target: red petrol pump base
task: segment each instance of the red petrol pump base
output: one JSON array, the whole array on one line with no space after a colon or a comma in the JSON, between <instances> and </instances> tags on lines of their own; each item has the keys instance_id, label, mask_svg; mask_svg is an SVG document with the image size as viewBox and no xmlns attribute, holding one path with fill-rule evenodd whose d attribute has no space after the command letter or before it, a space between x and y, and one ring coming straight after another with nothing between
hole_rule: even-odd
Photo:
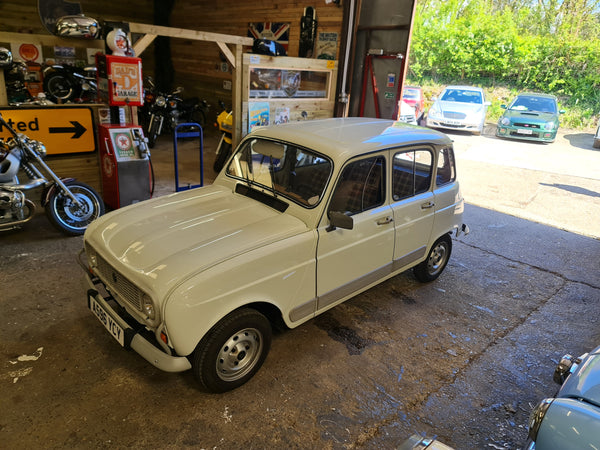
<instances>
[{"instance_id":1,"label":"red petrol pump base","mask_svg":"<svg viewBox=\"0 0 600 450\"><path fill-rule=\"evenodd\" d=\"M99 130L101 170L102 174L103 198L105 204L111 208L116 209L151 198L151 178L149 154L144 138L142 128L137 126L100 125Z\"/></svg>"}]
</instances>

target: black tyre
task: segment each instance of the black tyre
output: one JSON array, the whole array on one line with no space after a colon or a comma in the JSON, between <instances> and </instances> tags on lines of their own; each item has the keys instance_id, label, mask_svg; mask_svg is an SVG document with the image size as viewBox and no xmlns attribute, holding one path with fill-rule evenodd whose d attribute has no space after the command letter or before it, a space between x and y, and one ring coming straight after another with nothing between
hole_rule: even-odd
<instances>
[{"instance_id":1,"label":"black tyre","mask_svg":"<svg viewBox=\"0 0 600 450\"><path fill-rule=\"evenodd\" d=\"M191 357L192 369L195 379L207 390L211 392L225 392L236 388L242 385L252 378L262 365L270 349L272 330L270 323L266 317L254 309L243 308L228 315L215 325L199 343Z\"/></svg>"},{"instance_id":2,"label":"black tyre","mask_svg":"<svg viewBox=\"0 0 600 450\"><path fill-rule=\"evenodd\" d=\"M44 77L43 85L44 91L49 100L56 103L65 103L73 100L79 96L80 88L76 81L69 74L60 72L52 72L52 73Z\"/></svg>"},{"instance_id":3,"label":"black tyre","mask_svg":"<svg viewBox=\"0 0 600 450\"><path fill-rule=\"evenodd\" d=\"M221 145L220 151L218 151L213 167L214 171L218 173L221 171L225 163L228 159L231 154L232 145L223 141Z\"/></svg>"},{"instance_id":4,"label":"black tyre","mask_svg":"<svg viewBox=\"0 0 600 450\"><path fill-rule=\"evenodd\" d=\"M595 138L593 144L593 148L600 148L600 139Z\"/></svg>"},{"instance_id":5,"label":"black tyre","mask_svg":"<svg viewBox=\"0 0 600 450\"><path fill-rule=\"evenodd\" d=\"M204 111L200 109L195 109L192 115L192 122L196 123L200 125L202 129L204 129L206 124L206 117Z\"/></svg>"},{"instance_id":6,"label":"black tyre","mask_svg":"<svg viewBox=\"0 0 600 450\"><path fill-rule=\"evenodd\" d=\"M430 282L438 278L448 263L452 249L452 241L450 235L444 235L433 244L426 259L412 269L417 279L422 282Z\"/></svg>"},{"instance_id":7,"label":"black tyre","mask_svg":"<svg viewBox=\"0 0 600 450\"><path fill-rule=\"evenodd\" d=\"M154 120L151 120L147 138L148 138L148 145L150 148L154 148L157 139L159 134L160 123L159 119L155 118Z\"/></svg>"},{"instance_id":8,"label":"black tyre","mask_svg":"<svg viewBox=\"0 0 600 450\"><path fill-rule=\"evenodd\" d=\"M65 182L65 184L81 205L79 206L66 194L61 191L57 185L55 191L51 196L45 206L46 215L51 223L58 229L68 235L74 236L83 234L90 223L102 215L105 211L104 203L94 189L83 183L75 181Z\"/></svg>"}]
</instances>

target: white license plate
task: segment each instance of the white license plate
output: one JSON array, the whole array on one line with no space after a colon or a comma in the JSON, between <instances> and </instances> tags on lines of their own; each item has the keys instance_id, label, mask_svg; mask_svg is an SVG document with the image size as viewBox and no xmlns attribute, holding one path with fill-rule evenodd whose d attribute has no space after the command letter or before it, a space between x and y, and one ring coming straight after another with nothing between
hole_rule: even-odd
<instances>
[{"instance_id":1,"label":"white license plate","mask_svg":"<svg viewBox=\"0 0 600 450\"><path fill-rule=\"evenodd\" d=\"M125 341L124 336L125 334L123 329L108 313L92 296L89 296L89 308L114 338L119 342L121 346L125 346Z\"/></svg>"},{"instance_id":2,"label":"white license plate","mask_svg":"<svg viewBox=\"0 0 600 450\"><path fill-rule=\"evenodd\" d=\"M533 130L529 129L519 129L518 128L517 133L527 135L531 135L533 134Z\"/></svg>"},{"instance_id":3,"label":"white license plate","mask_svg":"<svg viewBox=\"0 0 600 450\"><path fill-rule=\"evenodd\" d=\"M445 120L445 123L448 125L456 126L461 125L461 122L454 120Z\"/></svg>"}]
</instances>

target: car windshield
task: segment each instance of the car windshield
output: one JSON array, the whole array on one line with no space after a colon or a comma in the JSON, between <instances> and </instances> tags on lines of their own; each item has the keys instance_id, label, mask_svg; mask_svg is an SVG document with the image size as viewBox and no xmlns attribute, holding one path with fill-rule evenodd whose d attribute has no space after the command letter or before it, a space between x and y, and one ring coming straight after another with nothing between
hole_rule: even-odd
<instances>
[{"instance_id":1,"label":"car windshield","mask_svg":"<svg viewBox=\"0 0 600 450\"><path fill-rule=\"evenodd\" d=\"M458 89L446 89L441 98L442 101L454 102L465 103L472 103L479 104L483 103L482 95L481 92L477 91Z\"/></svg>"},{"instance_id":2,"label":"car windshield","mask_svg":"<svg viewBox=\"0 0 600 450\"><path fill-rule=\"evenodd\" d=\"M525 96L518 96L511 105L509 109L513 110L524 111L531 111L551 113L556 113L558 108L554 99L545 97Z\"/></svg>"},{"instance_id":3,"label":"car windshield","mask_svg":"<svg viewBox=\"0 0 600 450\"><path fill-rule=\"evenodd\" d=\"M289 143L258 138L246 140L229 164L227 171L228 175L242 180L251 187L258 187L270 191L276 196L283 196L305 207L313 207L319 203L331 174L332 164L330 160L316 153Z\"/></svg>"},{"instance_id":4,"label":"car windshield","mask_svg":"<svg viewBox=\"0 0 600 450\"><path fill-rule=\"evenodd\" d=\"M403 98L405 99L418 100L420 96L419 97L419 92L417 89L409 88L404 88L403 91Z\"/></svg>"}]
</instances>

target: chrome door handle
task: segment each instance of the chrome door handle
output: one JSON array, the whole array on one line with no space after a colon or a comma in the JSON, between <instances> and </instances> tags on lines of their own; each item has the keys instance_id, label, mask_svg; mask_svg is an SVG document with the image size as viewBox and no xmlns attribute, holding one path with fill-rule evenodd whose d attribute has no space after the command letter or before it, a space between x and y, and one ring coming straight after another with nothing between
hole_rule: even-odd
<instances>
[{"instance_id":1,"label":"chrome door handle","mask_svg":"<svg viewBox=\"0 0 600 450\"><path fill-rule=\"evenodd\" d=\"M434 202L430 202L432 201L422 204L421 207L423 209L429 209L435 206Z\"/></svg>"},{"instance_id":2,"label":"chrome door handle","mask_svg":"<svg viewBox=\"0 0 600 450\"><path fill-rule=\"evenodd\" d=\"M378 220L376 221L377 225L383 225L388 224L392 222L393 222L393 218L389 216L386 217Z\"/></svg>"}]
</instances>

